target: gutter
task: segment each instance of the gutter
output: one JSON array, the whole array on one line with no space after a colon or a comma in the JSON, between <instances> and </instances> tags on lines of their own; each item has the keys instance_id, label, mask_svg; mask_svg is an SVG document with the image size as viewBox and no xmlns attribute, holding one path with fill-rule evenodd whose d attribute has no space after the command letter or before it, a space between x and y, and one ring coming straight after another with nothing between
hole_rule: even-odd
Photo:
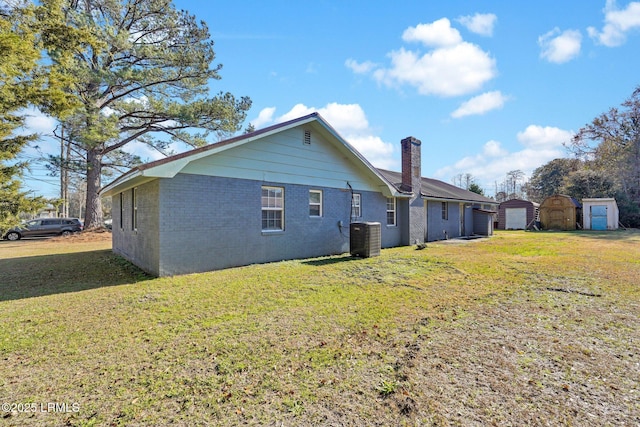
<instances>
[{"instance_id":1,"label":"gutter","mask_svg":"<svg viewBox=\"0 0 640 427\"><path fill-rule=\"evenodd\" d=\"M438 197L422 195L421 194L421 198L425 200L437 201L446 202L469 203L478 204L490 204L498 206L500 204L497 202L493 201L489 202L468 200L469 199L453 199Z\"/></svg>"}]
</instances>

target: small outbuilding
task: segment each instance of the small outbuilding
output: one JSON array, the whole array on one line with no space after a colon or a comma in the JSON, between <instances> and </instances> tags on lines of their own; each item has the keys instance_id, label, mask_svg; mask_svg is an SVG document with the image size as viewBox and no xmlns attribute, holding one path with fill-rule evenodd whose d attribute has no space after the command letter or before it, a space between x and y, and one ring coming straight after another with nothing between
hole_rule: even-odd
<instances>
[{"instance_id":1,"label":"small outbuilding","mask_svg":"<svg viewBox=\"0 0 640 427\"><path fill-rule=\"evenodd\" d=\"M529 201L518 199L513 199L500 203L498 210L498 223L497 228L503 230L523 230L529 228L536 218L538 214L539 204Z\"/></svg>"},{"instance_id":2,"label":"small outbuilding","mask_svg":"<svg viewBox=\"0 0 640 427\"><path fill-rule=\"evenodd\" d=\"M615 198L588 198L583 200L583 217L584 229L597 230L614 230L618 229L619 219L619 211Z\"/></svg>"},{"instance_id":3,"label":"small outbuilding","mask_svg":"<svg viewBox=\"0 0 640 427\"><path fill-rule=\"evenodd\" d=\"M542 230L575 230L580 227L582 212L581 204L575 199L566 195L553 195L545 199L540 206L540 219Z\"/></svg>"}]
</instances>

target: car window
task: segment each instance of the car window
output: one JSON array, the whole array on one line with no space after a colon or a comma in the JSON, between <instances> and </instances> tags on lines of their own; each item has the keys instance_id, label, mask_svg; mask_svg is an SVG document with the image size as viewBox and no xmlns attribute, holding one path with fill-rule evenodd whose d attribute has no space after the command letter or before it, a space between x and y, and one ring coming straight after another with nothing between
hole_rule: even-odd
<instances>
[{"instance_id":1,"label":"car window","mask_svg":"<svg viewBox=\"0 0 640 427\"><path fill-rule=\"evenodd\" d=\"M32 227L40 225L41 220L32 220L25 223L26 227Z\"/></svg>"}]
</instances>

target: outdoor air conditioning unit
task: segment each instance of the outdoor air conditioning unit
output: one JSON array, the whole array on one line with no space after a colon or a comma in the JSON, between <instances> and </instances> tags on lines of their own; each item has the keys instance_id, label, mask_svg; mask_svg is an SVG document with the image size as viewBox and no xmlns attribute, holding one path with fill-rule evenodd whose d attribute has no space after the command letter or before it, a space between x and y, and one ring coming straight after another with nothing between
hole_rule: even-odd
<instances>
[{"instance_id":1,"label":"outdoor air conditioning unit","mask_svg":"<svg viewBox=\"0 0 640 427\"><path fill-rule=\"evenodd\" d=\"M379 256L381 247L381 224L377 222L355 222L350 224L350 252L352 256L363 257L363 258L375 256Z\"/></svg>"}]
</instances>

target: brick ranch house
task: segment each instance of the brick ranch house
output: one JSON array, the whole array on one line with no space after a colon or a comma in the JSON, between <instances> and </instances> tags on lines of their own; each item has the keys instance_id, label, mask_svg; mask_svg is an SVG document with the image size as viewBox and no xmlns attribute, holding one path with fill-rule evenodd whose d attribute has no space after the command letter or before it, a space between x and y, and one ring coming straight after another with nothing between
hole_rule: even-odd
<instances>
[{"instance_id":1,"label":"brick ranch house","mask_svg":"<svg viewBox=\"0 0 640 427\"><path fill-rule=\"evenodd\" d=\"M402 172L376 169L318 114L309 115L136 167L108 184L101 193L105 197L112 197L112 229L113 251L150 273L160 276L194 273L250 264L344 253L349 251L349 223L359 221L381 222L381 246L385 248L478 234L492 235L493 216L498 204L493 200L440 181L421 177L421 142L413 137L402 140Z\"/></svg>"}]
</instances>

